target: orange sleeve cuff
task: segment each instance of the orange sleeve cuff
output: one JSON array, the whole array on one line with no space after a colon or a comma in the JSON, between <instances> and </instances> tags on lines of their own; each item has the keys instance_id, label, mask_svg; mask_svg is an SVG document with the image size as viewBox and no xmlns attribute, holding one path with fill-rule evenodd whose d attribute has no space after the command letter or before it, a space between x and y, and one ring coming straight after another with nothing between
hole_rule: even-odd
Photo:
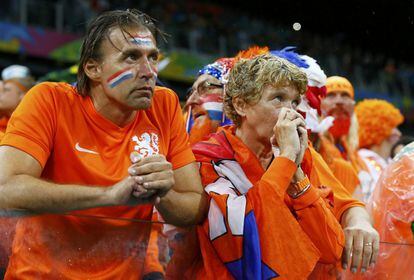
<instances>
[{"instance_id":1,"label":"orange sleeve cuff","mask_svg":"<svg viewBox=\"0 0 414 280\"><path fill-rule=\"evenodd\" d=\"M320 198L320 196L317 190L312 186L304 193L304 194L295 199L291 199L293 207L295 211L298 211L309 206L315 202Z\"/></svg>"},{"instance_id":2,"label":"orange sleeve cuff","mask_svg":"<svg viewBox=\"0 0 414 280\"><path fill-rule=\"evenodd\" d=\"M193 162L195 162L195 157L191 149L192 148L186 148L176 155L171 159L171 163L173 166L173 170L175 170Z\"/></svg>"},{"instance_id":3,"label":"orange sleeve cuff","mask_svg":"<svg viewBox=\"0 0 414 280\"><path fill-rule=\"evenodd\" d=\"M35 139L29 139L31 138L15 133L9 132L6 133L1 142L1 146L10 146L18 149L28 154L38 161L43 169L48 159L49 154L43 146L43 145L36 143Z\"/></svg>"},{"instance_id":4,"label":"orange sleeve cuff","mask_svg":"<svg viewBox=\"0 0 414 280\"><path fill-rule=\"evenodd\" d=\"M297 169L297 167L295 163L289 159L284 157L276 157L271 164L262 177L262 179L268 183L273 186L276 185L280 186L283 189L279 189L283 195L291 182L293 176Z\"/></svg>"},{"instance_id":5,"label":"orange sleeve cuff","mask_svg":"<svg viewBox=\"0 0 414 280\"><path fill-rule=\"evenodd\" d=\"M365 204L357 200L354 201L344 205L335 211L334 211L335 216L338 221L341 221L343 213L347 211L349 209L353 207L360 207L365 208ZM335 204L335 201L334 202Z\"/></svg>"}]
</instances>

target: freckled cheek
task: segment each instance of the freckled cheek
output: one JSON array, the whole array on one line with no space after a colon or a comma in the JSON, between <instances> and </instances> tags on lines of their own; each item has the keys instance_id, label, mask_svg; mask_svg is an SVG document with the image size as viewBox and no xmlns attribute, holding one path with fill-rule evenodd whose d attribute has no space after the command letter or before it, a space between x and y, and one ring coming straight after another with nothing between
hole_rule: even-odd
<instances>
[{"instance_id":1,"label":"freckled cheek","mask_svg":"<svg viewBox=\"0 0 414 280\"><path fill-rule=\"evenodd\" d=\"M278 118L278 117L280 110L276 110L273 108L270 110L263 111L263 119L258 121L261 121L266 125L267 129L273 131L273 127L276 125Z\"/></svg>"}]
</instances>

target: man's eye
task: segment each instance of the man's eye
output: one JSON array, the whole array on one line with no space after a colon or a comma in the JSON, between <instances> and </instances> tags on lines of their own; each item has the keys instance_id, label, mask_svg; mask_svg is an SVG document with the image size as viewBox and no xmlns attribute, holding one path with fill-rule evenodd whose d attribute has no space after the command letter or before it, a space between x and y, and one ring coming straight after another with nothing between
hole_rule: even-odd
<instances>
[{"instance_id":1,"label":"man's eye","mask_svg":"<svg viewBox=\"0 0 414 280\"><path fill-rule=\"evenodd\" d=\"M136 59L137 61L137 56L134 54L129 54L127 57L127 59L135 61Z\"/></svg>"},{"instance_id":2,"label":"man's eye","mask_svg":"<svg viewBox=\"0 0 414 280\"><path fill-rule=\"evenodd\" d=\"M149 58L151 61L157 62L159 58L158 54L152 54L154 55L150 55Z\"/></svg>"}]
</instances>

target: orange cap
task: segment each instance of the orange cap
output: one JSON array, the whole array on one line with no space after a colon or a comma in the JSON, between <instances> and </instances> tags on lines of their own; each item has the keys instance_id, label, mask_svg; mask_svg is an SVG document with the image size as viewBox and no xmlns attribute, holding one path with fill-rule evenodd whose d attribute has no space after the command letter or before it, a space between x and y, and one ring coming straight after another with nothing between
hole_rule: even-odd
<instances>
[{"instance_id":1,"label":"orange cap","mask_svg":"<svg viewBox=\"0 0 414 280\"><path fill-rule=\"evenodd\" d=\"M337 76L330 76L332 77L328 77L326 83L327 95L333 92L340 91L342 91L348 93L350 97L354 99L354 89L352 85L349 81L349 80L343 77Z\"/></svg>"}]
</instances>

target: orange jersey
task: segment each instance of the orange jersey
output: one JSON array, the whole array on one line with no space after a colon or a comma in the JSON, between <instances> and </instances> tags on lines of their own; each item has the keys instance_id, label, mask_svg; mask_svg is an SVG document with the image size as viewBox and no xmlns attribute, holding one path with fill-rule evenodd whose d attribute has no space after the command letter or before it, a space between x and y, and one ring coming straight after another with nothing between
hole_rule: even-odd
<instances>
[{"instance_id":1,"label":"orange jersey","mask_svg":"<svg viewBox=\"0 0 414 280\"><path fill-rule=\"evenodd\" d=\"M334 264L340 257L344 240L342 229L329 208L320 196L318 189L313 186L302 196L296 199L292 199L286 195L286 190L296 169L295 163L285 158L276 157L267 170L263 169L257 158L233 133L233 127L223 127L206 142L202 142L192 147L200 166L200 171L205 189L211 200L208 218L198 230L201 252L204 265L199 267L198 277L205 279L230 279L234 278L267 279L278 277L285 279L304 279L310 274L318 260Z\"/></svg>"},{"instance_id":2,"label":"orange jersey","mask_svg":"<svg viewBox=\"0 0 414 280\"><path fill-rule=\"evenodd\" d=\"M338 146L334 145L334 141L333 136L329 135L327 136L321 136L321 148L319 152L326 161L329 162L329 158L342 158L351 163L354 169L358 172L362 170L367 170L366 166L362 160L358 155L357 151L350 150L344 138L340 138L340 145ZM341 147L342 151L337 147Z\"/></svg>"},{"instance_id":3,"label":"orange jersey","mask_svg":"<svg viewBox=\"0 0 414 280\"><path fill-rule=\"evenodd\" d=\"M17 220L16 218L12 218L4 217L0 216L0 236L1 234L0 243L0 271L5 270L7 267L8 262L11 251L11 248L14 235L15 231L15 227Z\"/></svg>"},{"instance_id":4,"label":"orange jersey","mask_svg":"<svg viewBox=\"0 0 414 280\"><path fill-rule=\"evenodd\" d=\"M363 162L359 157L357 153L348 153L345 141L342 141L345 149L342 153L335 145L332 139L328 139L328 137L320 136L320 147L319 152L333 173L347 190L352 194L360 183L358 176L358 174L361 170L365 170L366 168Z\"/></svg>"},{"instance_id":5,"label":"orange jersey","mask_svg":"<svg viewBox=\"0 0 414 280\"><path fill-rule=\"evenodd\" d=\"M160 273L164 275L164 267L160 260L160 254L165 252L160 252L159 239L162 239L162 229L163 225L159 221L158 216L158 212L154 211L152 215L152 222L150 235L147 250L145 262L143 275L147 275L155 272Z\"/></svg>"},{"instance_id":6,"label":"orange jersey","mask_svg":"<svg viewBox=\"0 0 414 280\"><path fill-rule=\"evenodd\" d=\"M10 119L7 132L1 144L14 147L27 153L37 160L43 168L42 178L60 184L75 184L104 187L113 185L129 175L127 170L130 165L130 153L135 150L143 156L155 154L164 154L175 170L194 161L194 156L190 148L177 96L170 89L156 87L150 109L137 111L135 118L124 127L119 127L97 112L90 97L81 97L73 86L63 83L41 83L28 92ZM143 205L134 207L125 206L98 208L71 212L66 215L44 215L22 219L18 223L6 279L139 279L143 268L150 229L150 223L141 223L129 221L124 219L134 219L151 220L153 205Z\"/></svg>"}]
</instances>

